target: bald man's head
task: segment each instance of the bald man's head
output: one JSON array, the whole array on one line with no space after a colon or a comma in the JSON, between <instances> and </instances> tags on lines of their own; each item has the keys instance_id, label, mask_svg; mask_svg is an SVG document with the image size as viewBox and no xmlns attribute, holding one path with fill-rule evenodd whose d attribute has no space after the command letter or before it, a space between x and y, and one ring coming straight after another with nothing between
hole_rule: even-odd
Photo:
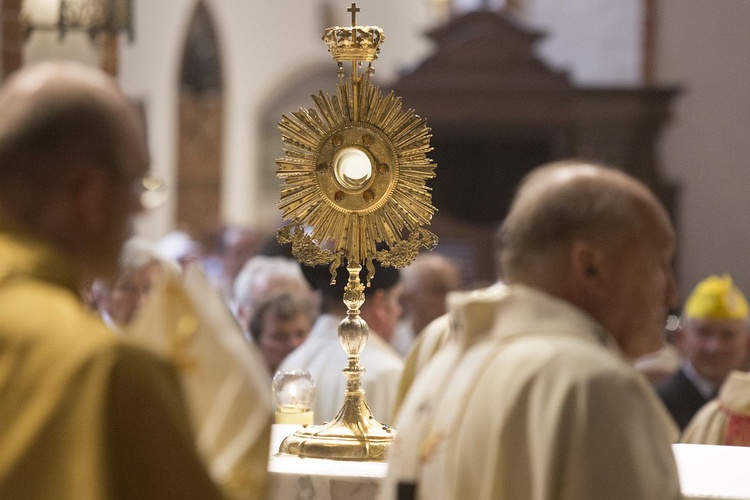
<instances>
[{"instance_id":1,"label":"bald man's head","mask_svg":"<svg viewBox=\"0 0 750 500\"><path fill-rule=\"evenodd\" d=\"M619 171L587 163L563 162L536 169L523 181L499 234L499 255L503 278L507 283L528 285L568 302L589 314L610 333L624 354L633 358L661 347L664 326L669 309L676 307L679 298L674 281L672 266L675 244L675 235L667 214L656 198L642 183Z\"/></svg>"},{"instance_id":2,"label":"bald man's head","mask_svg":"<svg viewBox=\"0 0 750 500\"><path fill-rule=\"evenodd\" d=\"M78 264L82 274L95 275L114 269L121 246L130 235L130 216L142 208L133 188L147 170L149 161L143 125L138 114L119 89L113 79L97 69L70 62L47 62L23 68L8 79L0 91L0 206L5 219L13 220L31 233L64 251Z\"/></svg>"},{"instance_id":3,"label":"bald man's head","mask_svg":"<svg viewBox=\"0 0 750 500\"><path fill-rule=\"evenodd\" d=\"M115 169L123 148L136 147L142 156L146 156L143 132L137 114L120 91L112 78L96 69L74 63L48 62L26 68L11 76L0 92L0 170L0 176L9 196L19 192L10 188L14 183L23 185L32 178L40 189L54 187L54 180L63 174L71 157L77 162L87 160L98 161L102 167Z\"/></svg>"},{"instance_id":4,"label":"bald man's head","mask_svg":"<svg viewBox=\"0 0 750 500\"><path fill-rule=\"evenodd\" d=\"M411 322L414 334L418 334L433 320L446 312L445 300L448 293L460 289L461 285L460 273L456 264L447 257L434 253L421 253L412 264L401 271L400 282L403 288L401 298L404 309Z\"/></svg>"},{"instance_id":5,"label":"bald man's head","mask_svg":"<svg viewBox=\"0 0 750 500\"><path fill-rule=\"evenodd\" d=\"M667 214L655 196L642 183L620 171L585 162L562 161L549 164L534 170L522 181L509 213L498 234L500 269L505 280L512 281L521 275L526 275L550 263L576 239L581 238L604 245L613 244L642 225L645 215L661 218L666 225L670 225Z\"/></svg>"}]
</instances>

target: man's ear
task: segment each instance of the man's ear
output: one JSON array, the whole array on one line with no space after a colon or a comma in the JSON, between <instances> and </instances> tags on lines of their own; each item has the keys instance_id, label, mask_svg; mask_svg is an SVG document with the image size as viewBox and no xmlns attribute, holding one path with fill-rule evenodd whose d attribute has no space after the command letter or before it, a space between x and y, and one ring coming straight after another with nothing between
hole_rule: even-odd
<instances>
[{"instance_id":1,"label":"man's ear","mask_svg":"<svg viewBox=\"0 0 750 500\"><path fill-rule=\"evenodd\" d=\"M100 166L89 163L81 159L68 159L63 155L57 159L59 166L55 169L60 173L55 176L54 187L51 187L44 201L44 206L39 212L37 217L40 227L47 235L58 240L74 240L86 234L99 233L108 217L105 211L109 181L107 174Z\"/></svg>"},{"instance_id":2,"label":"man's ear","mask_svg":"<svg viewBox=\"0 0 750 500\"><path fill-rule=\"evenodd\" d=\"M575 240L570 247L570 276L579 289L591 295L598 296L607 291L606 289L607 285L606 281L607 275L606 263L603 249L585 240Z\"/></svg>"},{"instance_id":3,"label":"man's ear","mask_svg":"<svg viewBox=\"0 0 750 500\"><path fill-rule=\"evenodd\" d=\"M99 166L84 162L71 169L66 177L67 183L65 187L68 196L72 216L77 220L81 230L85 232L94 233L100 232L108 220L107 211L107 199L111 194L109 189L110 181L108 173Z\"/></svg>"}]
</instances>

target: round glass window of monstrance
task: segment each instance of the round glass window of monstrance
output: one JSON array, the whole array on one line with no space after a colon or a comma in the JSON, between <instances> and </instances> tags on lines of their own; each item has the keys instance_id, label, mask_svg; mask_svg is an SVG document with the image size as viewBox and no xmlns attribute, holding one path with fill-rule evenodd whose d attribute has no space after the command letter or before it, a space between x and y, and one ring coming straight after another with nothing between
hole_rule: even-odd
<instances>
[{"instance_id":1,"label":"round glass window of monstrance","mask_svg":"<svg viewBox=\"0 0 750 500\"><path fill-rule=\"evenodd\" d=\"M367 154L363 151L354 147L341 148L342 149L335 154L333 163L334 167L334 175L339 184L346 189L356 191L364 188L372 176L373 172L372 162Z\"/></svg>"}]
</instances>

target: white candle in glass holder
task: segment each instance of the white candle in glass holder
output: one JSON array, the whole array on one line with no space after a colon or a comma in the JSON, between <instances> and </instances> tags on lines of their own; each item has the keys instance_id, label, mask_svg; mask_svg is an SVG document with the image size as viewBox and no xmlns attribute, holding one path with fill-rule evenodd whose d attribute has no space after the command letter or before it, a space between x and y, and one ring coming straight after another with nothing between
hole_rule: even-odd
<instances>
[{"instance_id":1,"label":"white candle in glass holder","mask_svg":"<svg viewBox=\"0 0 750 500\"><path fill-rule=\"evenodd\" d=\"M313 416L312 405L315 395L315 385L311 375L306 370L292 370L290 371L280 371L275 374L273 380L273 392L276 402L275 423L280 424L313 425Z\"/></svg>"}]
</instances>

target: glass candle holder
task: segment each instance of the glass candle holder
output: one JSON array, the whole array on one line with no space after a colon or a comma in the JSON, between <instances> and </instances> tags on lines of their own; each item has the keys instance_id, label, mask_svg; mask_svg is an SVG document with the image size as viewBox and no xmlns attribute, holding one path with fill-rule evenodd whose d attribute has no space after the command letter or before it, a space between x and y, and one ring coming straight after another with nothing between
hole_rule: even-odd
<instances>
[{"instance_id":1,"label":"glass candle holder","mask_svg":"<svg viewBox=\"0 0 750 500\"><path fill-rule=\"evenodd\" d=\"M275 423L280 424L313 425L312 405L315 397L316 389L312 376L305 370L284 370L276 372L273 378L273 394L276 402Z\"/></svg>"}]
</instances>

